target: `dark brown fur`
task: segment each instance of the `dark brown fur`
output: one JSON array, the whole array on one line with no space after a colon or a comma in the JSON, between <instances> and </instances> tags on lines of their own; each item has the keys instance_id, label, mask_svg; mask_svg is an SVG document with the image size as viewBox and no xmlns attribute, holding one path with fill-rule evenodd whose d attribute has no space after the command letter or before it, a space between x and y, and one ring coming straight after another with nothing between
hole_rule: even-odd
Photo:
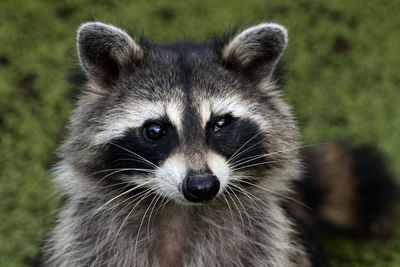
<instances>
[{"instance_id":1,"label":"dark brown fur","mask_svg":"<svg viewBox=\"0 0 400 267\"><path fill-rule=\"evenodd\" d=\"M310 223L321 223L343 231L355 233L361 236L387 236L393 233L398 199L397 195L398 189L391 176L381 154L374 148L370 146L359 146L353 147L343 142L331 142L305 150L302 154L305 166L305 178L296 184L296 192L292 196L310 207L312 211L306 209L295 203L290 203L292 213L298 217Z\"/></svg>"}]
</instances>

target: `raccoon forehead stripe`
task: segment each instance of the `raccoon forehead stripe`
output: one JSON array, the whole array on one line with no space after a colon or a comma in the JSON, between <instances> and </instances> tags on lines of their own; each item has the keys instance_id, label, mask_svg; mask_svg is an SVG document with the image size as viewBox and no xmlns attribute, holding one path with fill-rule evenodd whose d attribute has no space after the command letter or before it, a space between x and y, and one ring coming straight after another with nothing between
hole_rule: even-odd
<instances>
[{"instance_id":1,"label":"raccoon forehead stripe","mask_svg":"<svg viewBox=\"0 0 400 267\"><path fill-rule=\"evenodd\" d=\"M165 102L138 101L128 103L123 106L110 110L104 117L104 122L100 132L95 135L94 140L94 144L97 145L106 143L113 139L123 136L128 129L141 127L147 120L156 120L167 115L172 123L178 130L181 129L181 118L180 114L182 114L180 106L176 103L170 102L166 104Z\"/></svg>"},{"instance_id":2,"label":"raccoon forehead stripe","mask_svg":"<svg viewBox=\"0 0 400 267\"><path fill-rule=\"evenodd\" d=\"M245 101L241 101L239 98L233 97L226 98L219 98L213 99L209 101L202 101L199 105L199 113L201 117L201 124L203 129L207 123L211 118L211 114L214 114L218 116L223 115L229 113L236 117L248 117L247 112L248 114L248 109L249 105Z\"/></svg>"},{"instance_id":3,"label":"raccoon forehead stripe","mask_svg":"<svg viewBox=\"0 0 400 267\"><path fill-rule=\"evenodd\" d=\"M254 104L248 101L242 99L236 96L231 96L233 97L217 98L213 99L209 101L202 101L199 105L199 113L201 117L201 124L203 128L211 118L211 114L215 114L216 116L220 116L229 113L238 118L250 118L261 123L260 127L268 127L268 121L257 112L251 112L258 108Z\"/></svg>"},{"instance_id":4,"label":"raccoon forehead stripe","mask_svg":"<svg viewBox=\"0 0 400 267\"><path fill-rule=\"evenodd\" d=\"M239 97L229 97L227 98L218 98L213 100L211 104L211 108L212 112L218 115L222 115L227 113L231 113L234 117L248 117L248 111L250 106L248 102L240 99Z\"/></svg>"},{"instance_id":5,"label":"raccoon forehead stripe","mask_svg":"<svg viewBox=\"0 0 400 267\"><path fill-rule=\"evenodd\" d=\"M258 108L255 103L245 100L237 96L231 96L233 97L217 98L212 100L210 104L211 112L217 115L223 115L229 113L235 117L242 118L252 118L257 121L263 122L266 119L258 115Z\"/></svg>"},{"instance_id":6,"label":"raccoon forehead stripe","mask_svg":"<svg viewBox=\"0 0 400 267\"><path fill-rule=\"evenodd\" d=\"M201 119L201 127L204 129L207 123L210 119L211 116L210 103L209 101L202 101L199 105L199 112Z\"/></svg>"},{"instance_id":7,"label":"raccoon forehead stripe","mask_svg":"<svg viewBox=\"0 0 400 267\"><path fill-rule=\"evenodd\" d=\"M184 108L182 104L177 102L171 101L166 105L166 113L169 119L173 125L177 128L179 134L180 133L182 132L182 116Z\"/></svg>"}]
</instances>

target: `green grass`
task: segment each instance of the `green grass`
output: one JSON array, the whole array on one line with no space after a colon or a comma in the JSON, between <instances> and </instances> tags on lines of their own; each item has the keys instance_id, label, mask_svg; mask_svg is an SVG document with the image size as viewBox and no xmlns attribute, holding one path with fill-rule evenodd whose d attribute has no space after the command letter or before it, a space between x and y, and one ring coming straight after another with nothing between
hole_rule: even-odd
<instances>
[{"instance_id":1,"label":"green grass","mask_svg":"<svg viewBox=\"0 0 400 267\"><path fill-rule=\"evenodd\" d=\"M69 112L73 106L73 97L65 78L70 68L76 66L75 51L75 40L76 28L83 22L96 20L128 27L135 33L143 32L154 40L164 42L183 39L190 36L198 41L233 25L246 25L263 21L274 21L285 25L289 31L290 42L284 58L288 63L288 79L285 89L286 98L295 108L304 136L304 143L314 143L333 138L345 138L357 143L372 143L382 150L387 157L391 171L398 177L400 173L400 158L398 154L400 147L400 88L400 51L399 47L400 1L325 1L318 4L314 1L210 1L119 1L113 0L91 1L66 0L60 1L40 0L1 0L0 6L0 266L28 266L35 256L46 229L50 226L59 204L54 196L49 169L55 161L54 151L63 135L63 128ZM400 228L394 238L383 240L355 240L340 236L330 236L328 244L333 266L400 266Z\"/></svg>"}]
</instances>

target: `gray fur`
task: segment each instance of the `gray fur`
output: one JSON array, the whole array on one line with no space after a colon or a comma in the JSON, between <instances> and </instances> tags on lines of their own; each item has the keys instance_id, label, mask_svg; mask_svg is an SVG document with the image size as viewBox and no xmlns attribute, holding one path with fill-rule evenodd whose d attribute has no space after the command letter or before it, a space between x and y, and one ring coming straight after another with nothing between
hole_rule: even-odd
<instances>
[{"instance_id":1,"label":"gray fur","mask_svg":"<svg viewBox=\"0 0 400 267\"><path fill-rule=\"evenodd\" d=\"M78 30L77 46L80 63L84 71L94 80L98 82L101 87L104 77L108 75L108 71L113 68L112 64L115 64L119 67L123 67L129 64L130 60L140 59L143 55L143 51L127 33L113 26L100 23L85 23Z\"/></svg>"},{"instance_id":2,"label":"gray fur","mask_svg":"<svg viewBox=\"0 0 400 267\"><path fill-rule=\"evenodd\" d=\"M81 27L78 34L78 49L81 64L89 79L87 92L83 94L71 116L68 129L69 135L60 150L61 161L56 169L56 184L68 199L47 241L44 252L46 266L310 266L310 261L291 220L281 206L290 189L290 182L299 178L299 163L297 152L299 133L289 106L284 103L270 75L286 44L286 32L283 27L260 25L234 36L219 50L213 48L214 44L178 44L164 46L148 43L139 44L122 31L111 26L98 23L88 23ZM98 178L98 173L106 168L105 155L112 141L122 136L131 128L140 127L148 119L158 118L160 114L168 117L178 132L179 142L173 152L150 173L123 174L104 172ZM237 171L227 163L228 159L211 149L205 140L207 126L214 115L222 115L227 112L257 125L262 137L262 146L269 168L247 167ZM217 197L210 204L192 204L185 201L180 191L180 183L189 170L201 171L208 168L220 178L222 186ZM126 187L106 182L111 177L127 185L150 189L135 198ZM251 68L252 62L258 66L259 61L254 59L262 59L267 67L264 77L252 76L253 70L260 74L260 69ZM265 49L260 49L267 38L273 45L274 52L265 57ZM231 59L246 67L229 68L224 64ZM246 185L243 176L253 176L252 185ZM104 58L114 60L113 70L105 66L111 61L102 62ZM109 75L109 71L117 72L117 76Z\"/></svg>"},{"instance_id":3,"label":"gray fur","mask_svg":"<svg viewBox=\"0 0 400 267\"><path fill-rule=\"evenodd\" d=\"M272 23L264 23L247 29L233 38L223 49L222 54L225 60L233 60L238 62L242 67L259 68L263 76L268 77L272 72L281 55L287 44L287 32L285 28L280 25Z\"/></svg>"}]
</instances>

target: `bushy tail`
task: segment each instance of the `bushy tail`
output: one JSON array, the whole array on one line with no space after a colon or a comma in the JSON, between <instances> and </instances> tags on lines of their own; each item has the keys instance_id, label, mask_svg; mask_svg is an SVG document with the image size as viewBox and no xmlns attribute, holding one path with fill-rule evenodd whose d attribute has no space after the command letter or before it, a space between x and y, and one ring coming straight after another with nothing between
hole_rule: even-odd
<instances>
[{"instance_id":1,"label":"bushy tail","mask_svg":"<svg viewBox=\"0 0 400 267\"><path fill-rule=\"evenodd\" d=\"M289 203L289 210L297 218L308 224L326 225L341 230L364 236L380 237L390 235L394 229L399 190L397 185L388 170L381 154L374 147L366 146L351 147L343 143L337 142L332 142L305 150L302 154L305 166L305 178L295 185L295 192L292 197L308 206L310 211L295 202Z\"/></svg>"}]
</instances>

